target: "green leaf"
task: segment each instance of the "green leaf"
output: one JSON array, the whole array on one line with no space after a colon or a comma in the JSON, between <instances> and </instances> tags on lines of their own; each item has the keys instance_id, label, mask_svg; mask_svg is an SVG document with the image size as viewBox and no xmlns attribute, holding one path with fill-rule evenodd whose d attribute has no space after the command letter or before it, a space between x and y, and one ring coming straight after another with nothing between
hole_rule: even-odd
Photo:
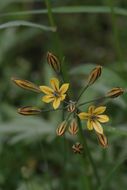
<instances>
[{"instance_id":1,"label":"green leaf","mask_svg":"<svg viewBox=\"0 0 127 190\"><path fill-rule=\"evenodd\" d=\"M17 118L9 122L3 123L0 124L0 133L2 136L5 135L11 135L10 140L9 142L12 144L16 143L20 141L33 141L38 140L38 139L46 136L47 137L51 136L54 137L55 131L54 127L52 123L48 122L43 119L31 117L25 117L25 119L21 116L17 116Z\"/></svg>"},{"instance_id":2,"label":"green leaf","mask_svg":"<svg viewBox=\"0 0 127 190\"><path fill-rule=\"evenodd\" d=\"M104 130L107 132L112 133L110 134L114 134L118 136L125 136L126 138L127 134L127 130L126 125L124 126L123 124L122 126L114 127L108 126L110 127L106 126Z\"/></svg>"},{"instance_id":3,"label":"green leaf","mask_svg":"<svg viewBox=\"0 0 127 190\"><path fill-rule=\"evenodd\" d=\"M56 28L55 27L51 27L47 26L34 23L22 20L19 20L15 21L11 21L0 25L0 29L3 29L11 27L25 26L30 27L37 28L42 30L55 32L56 30Z\"/></svg>"}]
</instances>

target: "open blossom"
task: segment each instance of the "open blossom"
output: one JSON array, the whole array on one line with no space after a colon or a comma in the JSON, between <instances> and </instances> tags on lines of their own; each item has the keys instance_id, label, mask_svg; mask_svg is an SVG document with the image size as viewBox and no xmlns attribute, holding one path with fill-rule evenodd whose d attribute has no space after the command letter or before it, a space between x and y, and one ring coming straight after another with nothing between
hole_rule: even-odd
<instances>
[{"instance_id":1,"label":"open blossom","mask_svg":"<svg viewBox=\"0 0 127 190\"><path fill-rule=\"evenodd\" d=\"M51 88L47 86L40 86L41 91L46 94L46 95L42 97L42 101L45 101L43 102L48 103L53 102L53 108L56 109L59 107L61 100L62 102L65 98L66 96L65 92L66 93L69 87L69 83L64 83L60 88L59 85L59 80L56 78L52 78L50 81L51 87L53 88Z\"/></svg>"},{"instance_id":2,"label":"open blossom","mask_svg":"<svg viewBox=\"0 0 127 190\"><path fill-rule=\"evenodd\" d=\"M82 120L88 120L87 123L87 127L89 130L93 130L94 129L97 133L102 134L103 134L103 129L100 123L105 123L109 121L109 117L106 115L102 115L102 114L106 109L106 107L104 106L102 106L95 108L95 106L90 106L88 110L88 112L82 112L78 114L79 118Z\"/></svg>"}]
</instances>

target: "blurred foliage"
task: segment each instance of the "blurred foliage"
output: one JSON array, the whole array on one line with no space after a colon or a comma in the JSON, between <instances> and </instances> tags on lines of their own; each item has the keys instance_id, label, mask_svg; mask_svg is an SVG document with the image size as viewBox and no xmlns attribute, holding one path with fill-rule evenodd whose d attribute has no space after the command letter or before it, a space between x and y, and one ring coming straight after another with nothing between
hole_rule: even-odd
<instances>
[{"instance_id":1,"label":"blurred foliage","mask_svg":"<svg viewBox=\"0 0 127 190\"><path fill-rule=\"evenodd\" d=\"M61 120L62 116L61 112L49 113L42 115L42 117L28 117L18 116L16 109L21 106L32 105L46 107L41 101L41 97L36 94L20 89L12 84L11 77L19 77L34 82L38 85L48 82L49 78L54 75L46 63L46 51L52 51L60 57L60 51L64 57L66 66L63 70L68 71L68 77L72 84L72 88L75 98L79 90L85 83L86 78L93 65L100 64L104 67L102 76L99 80L96 85L90 88L83 98L88 100L92 98L103 94L108 90L115 86L127 87L127 58L126 54L127 44L127 27L126 16L115 14L113 7L121 8L127 13L127 2L124 0L113 0L109 1L99 0L67 0L63 1L57 0L52 0L51 4L53 8L58 8L62 7L65 12L67 7L71 11L71 6L79 7L79 13L54 13L54 18L56 23L60 50L56 45L53 32L49 30L46 31L41 28L36 27L36 25L50 27L50 24L47 13L41 14L34 14L35 10L46 9L45 0L0 0L0 89L1 87L0 99L0 190L48 190L55 189L82 190L85 185L84 176L88 177L92 190L94 187L95 179L91 177L92 173L90 165L87 166L87 174L83 166L81 156L73 154L70 150L74 140L68 135L68 140L64 148L64 138L59 139L55 134L56 127ZM126 126L127 120L127 96L126 94L114 101L106 102L108 108L107 111L110 116L111 120L111 130L106 130L109 140L109 149L103 150L98 145L95 136L87 133L85 137L88 141L91 151L98 169L101 180L106 184L106 188L100 186L100 189L119 190L126 190L127 186L127 148L127 130ZM103 9L100 7L109 7L110 13L99 13ZM23 21L26 26L17 26L12 24ZM96 13L90 11L86 6L90 8L95 8L99 6ZM31 10L30 14L21 14L22 10L23 12ZM87 14L81 10L86 7ZM11 23L11 27L6 27L7 23ZM31 27L30 23L35 23ZM114 127L119 132L115 132ZM16 14L9 14L17 12Z\"/></svg>"}]
</instances>

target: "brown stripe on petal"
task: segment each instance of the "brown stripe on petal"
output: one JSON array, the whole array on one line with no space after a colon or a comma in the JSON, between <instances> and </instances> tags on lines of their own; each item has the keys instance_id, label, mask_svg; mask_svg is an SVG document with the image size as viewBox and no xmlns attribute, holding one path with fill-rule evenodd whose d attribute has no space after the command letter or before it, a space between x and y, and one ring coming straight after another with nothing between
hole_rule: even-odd
<instances>
[{"instance_id":1,"label":"brown stripe on petal","mask_svg":"<svg viewBox=\"0 0 127 190\"><path fill-rule=\"evenodd\" d=\"M29 81L16 78L11 78L12 81L18 86L24 89L36 92L39 92L37 93L41 92L39 87L33 83Z\"/></svg>"},{"instance_id":2,"label":"brown stripe on petal","mask_svg":"<svg viewBox=\"0 0 127 190\"><path fill-rule=\"evenodd\" d=\"M108 146L108 141L107 137L103 134L96 133L98 140L99 144L104 148L107 148Z\"/></svg>"},{"instance_id":3,"label":"brown stripe on petal","mask_svg":"<svg viewBox=\"0 0 127 190\"><path fill-rule=\"evenodd\" d=\"M26 107L22 107L18 109L18 113L26 116L31 115L36 115L41 113L41 110L39 108L31 106L24 106Z\"/></svg>"},{"instance_id":4,"label":"brown stripe on petal","mask_svg":"<svg viewBox=\"0 0 127 190\"><path fill-rule=\"evenodd\" d=\"M78 131L78 127L77 122L75 119L73 119L70 124L69 128L68 129L71 135L76 135Z\"/></svg>"},{"instance_id":5,"label":"brown stripe on petal","mask_svg":"<svg viewBox=\"0 0 127 190\"><path fill-rule=\"evenodd\" d=\"M88 84L89 86L93 84L101 75L102 70L102 66L98 66L94 68L91 72L88 78Z\"/></svg>"},{"instance_id":6,"label":"brown stripe on petal","mask_svg":"<svg viewBox=\"0 0 127 190\"><path fill-rule=\"evenodd\" d=\"M56 134L59 136L62 136L65 132L66 131L67 123L66 121L63 121L58 127L56 130Z\"/></svg>"},{"instance_id":7,"label":"brown stripe on petal","mask_svg":"<svg viewBox=\"0 0 127 190\"><path fill-rule=\"evenodd\" d=\"M48 63L53 69L56 73L60 73L60 63L58 59L55 55L50 52L48 52L47 55L47 61Z\"/></svg>"},{"instance_id":8,"label":"brown stripe on petal","mask_svg":"<svg viewBox=\"0 0 127 190\"><path fill-rule=\"evenodd\" d=\"M121 87L117 87L112 89L107 93L107 95L106 96L110 98L115 98L123 94L124 93L124 89L120 88Z\"/></svg>"},{"instance_id":9,"label":"brown stripe on petal","mask_svg":"<svg viewBox=\"0 0 127 190\"><path fill-rule=\"evenodd\" d=\"M70 101L70 102L67 108L67 111L72 113L73 112L75 111L76 107L76 102Z\"/></svg>"}]
</instances>

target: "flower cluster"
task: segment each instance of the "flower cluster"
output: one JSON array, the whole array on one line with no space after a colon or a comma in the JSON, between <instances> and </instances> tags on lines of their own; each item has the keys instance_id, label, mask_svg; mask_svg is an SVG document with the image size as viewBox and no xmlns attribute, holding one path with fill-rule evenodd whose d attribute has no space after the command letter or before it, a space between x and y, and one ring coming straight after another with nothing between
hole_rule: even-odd
<instances>
[{"instance_id":1,"label":"flower cluster","mask_svg":"<svg viewBox=\"0 0 127 190\"><path fill-rule=\"evenodd\" d=\"M82 125L81 124L80 120L87 120L87 129L91 131L93 130L95 133L98 139L99 144L103 147L106 148L108 145L108 141L106 136L105 136L103 128L101 124L109 121L109 119L108 115L104 114L105 110L106 110L106 106L102 105L97 106L93 105L96 104L98 100L104 100L108 98L115 98L123 94L124 90L120 87L116 87L107 92L103 97L101 97L88 101L82 102L84 103L79 103L80 99L87 89L87 88L95 83L101 75L102 71L102 66L97 66L92 70L88 76L88 79L85 86L84 86L76 100L71 100L69 96L68 91L70 86L69 83L63 82L64 78L62 70L62 66L60 63L59 59L53 54L49 52L47 54L47 61L54 71L56 73L57 77L51 78L50 81L50 87L48 86L42 85L38 86L33 83L29 81L15 78L12 78L12 80L15 84L24 89L33 91L39 93L43 93L42 101L46 103L48 103L52 104L53 109L50 109L50 111L56 110L60 110L64 112L65 117L61 124L57 127L56 132L57 135L60 136L64 135L67 130L72 135L77 135L79 132L79 128L81 133L84 130L78 125ZM26 106L18 109L18 113L22 114L23 115L35 115L45 111L45 110L38 108L35 106ZM76 142L72 147L73 152L78 153L82 153L83 147L83 146L80 142ZM93 104L88 107L88 111L81 111L81 107L91 103Z\"/></svg>"}]
</instances>

